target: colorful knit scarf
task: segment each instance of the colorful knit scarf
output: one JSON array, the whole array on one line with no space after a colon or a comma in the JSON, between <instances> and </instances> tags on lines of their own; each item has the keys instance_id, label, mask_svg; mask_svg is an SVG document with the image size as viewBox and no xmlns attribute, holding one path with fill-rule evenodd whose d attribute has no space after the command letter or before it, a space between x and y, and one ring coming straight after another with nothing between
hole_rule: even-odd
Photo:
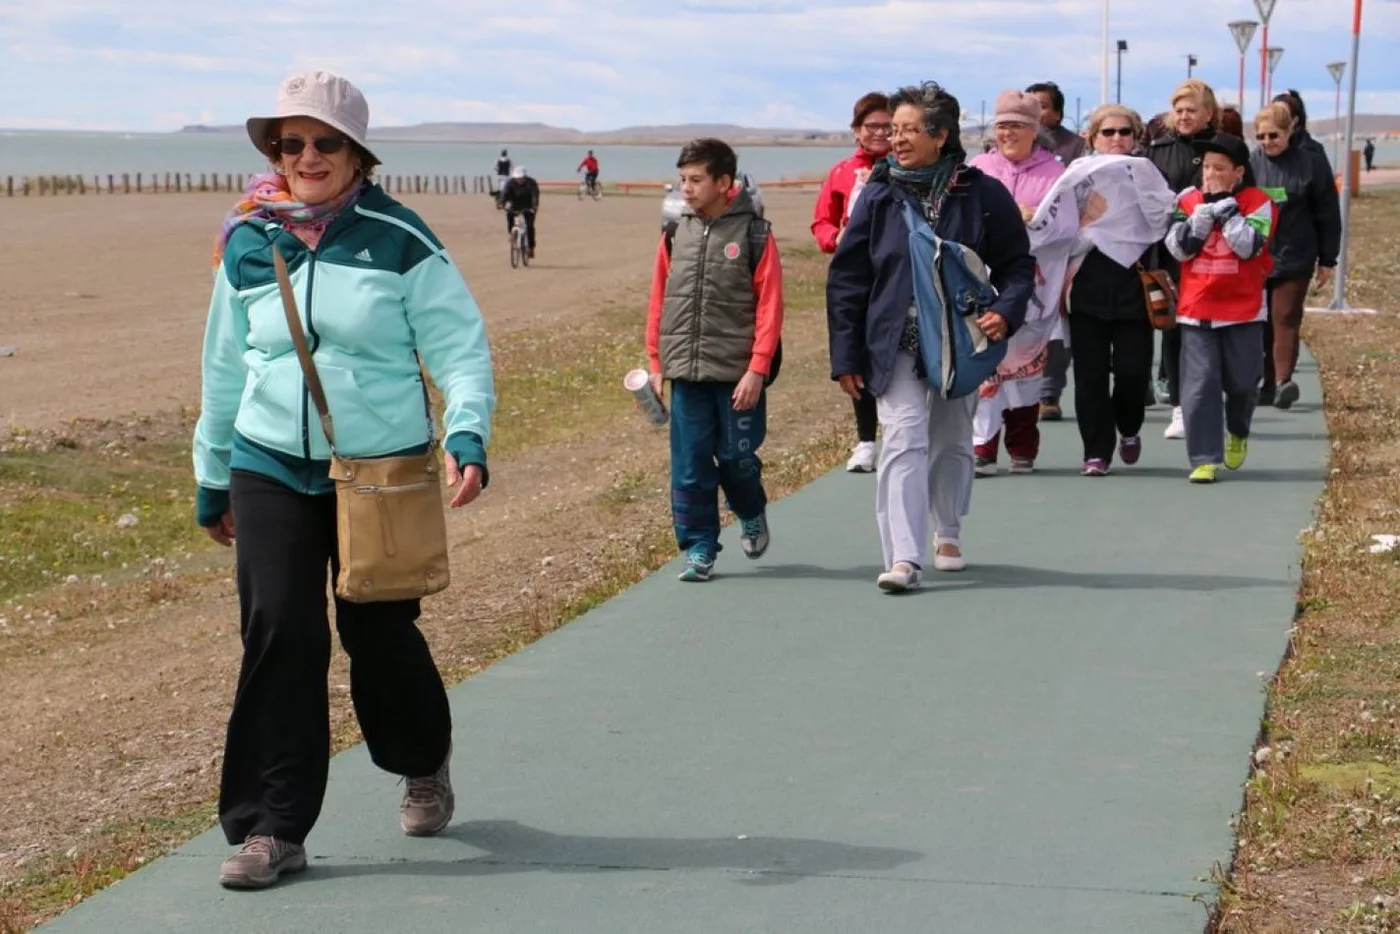
<instances>
[{"instance_id":1,"label":"colorful knit scarf","mask_svg":"<svg viewBox=\"0 0 1400 934\"><path fill-rule=\"evenodd\" d=\"M223 221L214 247L213 264L216 269L220 263L229 238L239 224L256 219L279 222L311 249L315 249L325 231L338 215L356 202L367 187L366 183L357 184L339 197L321 204L311 205L298 201L291 195L285 176L274 172L252 176L243 199L236 204Z\"/></svg>"}]
</instances>

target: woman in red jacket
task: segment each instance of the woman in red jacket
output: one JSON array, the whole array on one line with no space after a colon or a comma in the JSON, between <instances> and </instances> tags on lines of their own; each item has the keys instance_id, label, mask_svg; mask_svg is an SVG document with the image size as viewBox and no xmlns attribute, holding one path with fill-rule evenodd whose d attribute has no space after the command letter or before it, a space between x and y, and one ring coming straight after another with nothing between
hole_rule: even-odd
<instances>
[{"instance_id":1,"label":"woman in red jacket","mask_svg":"<svg viewBox=\"0 0 1400 934\"><path fill-rule=\"evenodd\" d=\"M892 120L887 95L871 91L855 103L851 127L859 147L855 154L835 165L829 173L816 202L812 232L820 249L828 255L835 252L856 200L873 167L890 153ZM858 441L847 464L847 471L862 473L874 471L876 433L878 425L876 403L873 396L863 393L854 403L857 425Z\"/></svg>"}]
</instances>

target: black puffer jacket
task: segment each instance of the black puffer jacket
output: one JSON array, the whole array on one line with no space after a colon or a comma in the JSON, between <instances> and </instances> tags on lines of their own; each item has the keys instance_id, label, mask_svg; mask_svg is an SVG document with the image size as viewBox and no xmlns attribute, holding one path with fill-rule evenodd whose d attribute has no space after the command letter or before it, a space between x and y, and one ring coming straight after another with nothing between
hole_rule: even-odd
<instances>
[{"instance_id":1,"label":"black puffer jacket","mask_svg":"<svg viewBox=\"0 0 1400 934\"><path fill-rule=\"evenodd\" d=\"M1271 279L1311 278L1315 265L1335 266L1340 245L1341 225L1338 195L1325 162L1312 152L1291 143L1278 157L1269 157L1261 149L1252 152L1251 161L1257 186L1265 191L1279 205L1279 216L1271 242L1274 267L1270 275Z\"/></svg>"},{"instance_id":2,"label":"black puffer jacket","mask_svg":"<svg viewBox=\"0 0 1400 934\"><path fill-rule=\"evenodd\" d=\"M1201 159L1192 146L1192 141L1212 139L1215 134L1214 129L1207 128L1189 136L1170 131L1160 138L1151 142L1147 147L1146 156L1164 176L1170 189L1178 195L1187 188L1201 186ZM1153 250L1152 262L1155 267L1168 271L1174 280L1179 279L1179 265L1162 244Z\"/></svg>"},{"instance_id":3,"label":"black puffer jacket","mask_svg":"<svg viewBox=\"0 0 1400 934\"><path fill-rule=\"evenodd\" d=\"M1317 140L1305 129L1298 129L1293 132L1290 138L1290 149L1300 149L1319 159L1324 170L1329 177L1332 175L1332 167L1328 157L1326 147Z\"/></svg>"}]
</instances>

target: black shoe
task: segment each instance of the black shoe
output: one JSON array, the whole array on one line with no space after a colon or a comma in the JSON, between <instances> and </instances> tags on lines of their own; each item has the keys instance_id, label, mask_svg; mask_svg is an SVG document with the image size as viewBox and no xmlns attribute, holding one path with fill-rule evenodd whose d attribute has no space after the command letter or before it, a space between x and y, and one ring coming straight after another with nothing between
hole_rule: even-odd
<instances>
[{"instance_id":1,"label":"black shoe","mask_svg":"<svg viewBox=\"0 0 1400 934\"><path fill-rule=\"evenodd\" d=\"M1276 398L1276 387L1271 385L1265 385L1260 388L1257 403L1260 406L1274 406Z\"/></svg>"}]
</instances>

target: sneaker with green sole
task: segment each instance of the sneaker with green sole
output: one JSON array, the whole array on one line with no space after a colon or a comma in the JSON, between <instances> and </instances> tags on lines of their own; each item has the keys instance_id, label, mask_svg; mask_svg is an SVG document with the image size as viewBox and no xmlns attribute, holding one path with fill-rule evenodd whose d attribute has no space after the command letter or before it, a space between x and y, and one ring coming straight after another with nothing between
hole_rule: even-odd
<instances>
[{"instance_id":1,"label":"sneaker with green sole","mask_svg":"<svg viewBox=\"0 0 1400 934\"><path fill-rule=\"evenodd\" d=\"M1224 456L1224 466L1231 470L1238 470L1244 465L1248 452L1248 438L1240 436L1227 432Z\"/></svg>"},{"instance_id":2,"label":"sneaker with green sole","mask_svg":"<svg viewBox=\"0 0 1400 934\"><path fill-rule=\"evenodd\" d=\"M1202 464L1192 470L1189 476L1189 482L1196 484L1209 484L1217 482L1218 478L1219 465L1215 464Z\"/></svg>"}]
</instances>

